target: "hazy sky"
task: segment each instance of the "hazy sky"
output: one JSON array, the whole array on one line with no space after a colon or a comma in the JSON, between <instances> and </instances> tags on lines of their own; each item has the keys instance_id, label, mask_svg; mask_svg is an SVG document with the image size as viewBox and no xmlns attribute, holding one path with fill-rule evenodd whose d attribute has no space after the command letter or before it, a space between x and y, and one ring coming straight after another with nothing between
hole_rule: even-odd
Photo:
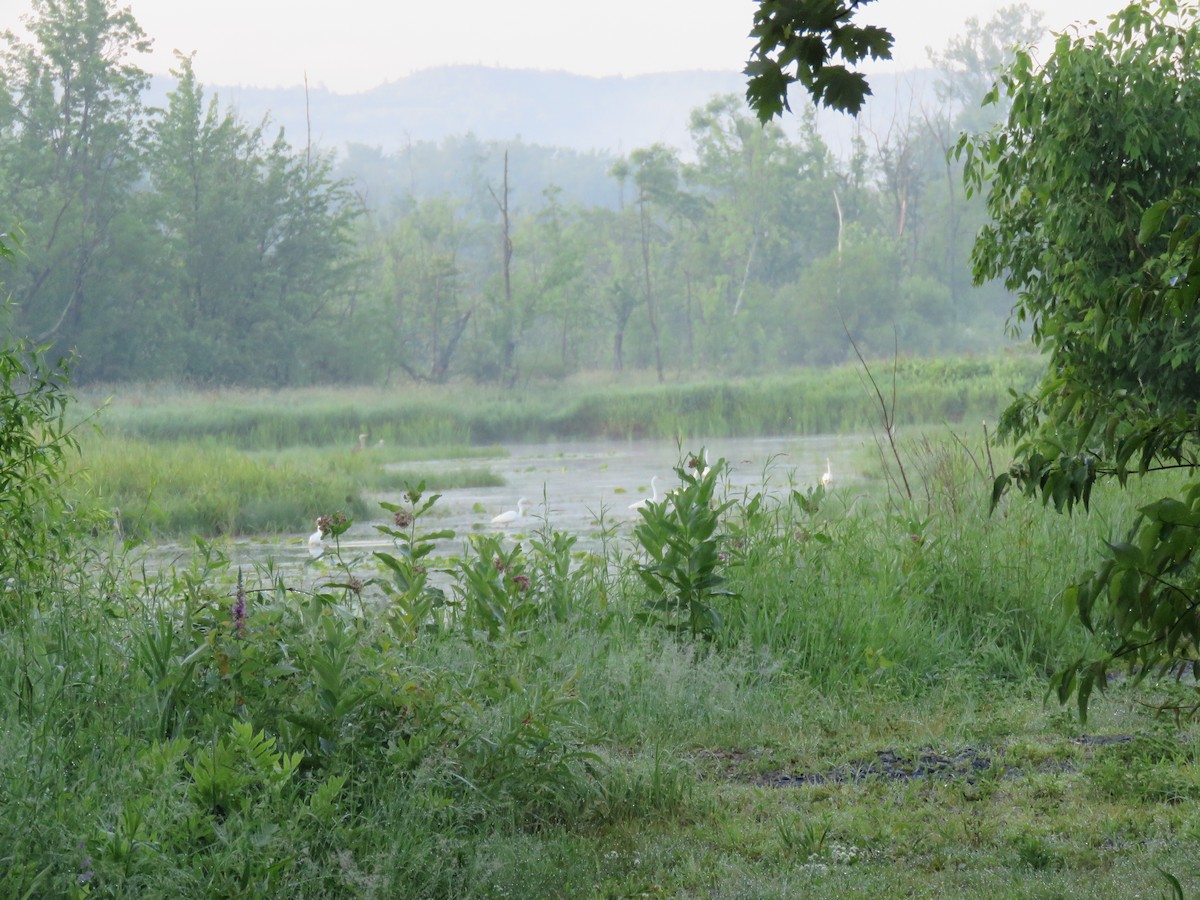
<instances>
[{"instance_id":1,"label":"hazy sky","mask_svg":"<svg viewBox=\"0 0 1200 900\"><path fill-rule=\"evenodd\" d=\"M310 84L341 92L360 91L425 68L458 63L568 71L586 75L624 75L696 69L740 71L747 57L753 0L609 0L587 3L571 0L337 0L329 5L283 0L131 0L127 4L155 44L154 54L141 63L149 72L167 72L174 64L172 50L196 51L195 68L200 81L212 85L282 86L302 83L306 74ZM1006 0L879 0L865 8L864 20L891 28L896 38L895 58L901 69L926 64L928 46L940 51L970 16L985 22ZM1123 5L1123 0L1027 0L1029 6L1043 11L1045 24L1056 31L1079 19L1101 20ZM30 0L0 0L0 29L15 27L31 7Z\"/></svg>"}]
</instances>

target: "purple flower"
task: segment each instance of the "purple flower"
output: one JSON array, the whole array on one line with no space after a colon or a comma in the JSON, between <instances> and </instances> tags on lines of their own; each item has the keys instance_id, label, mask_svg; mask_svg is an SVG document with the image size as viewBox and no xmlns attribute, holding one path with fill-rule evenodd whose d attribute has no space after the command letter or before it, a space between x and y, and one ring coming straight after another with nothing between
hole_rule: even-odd
<instances>
[{"instance_id":1,"label":"purple flower","mask_svg":"<svg viewBox=\"0 0 1200 900\"><path fill-rule=\"evenodd\" d=\"M247 604L247 598L243 583L242 571L239 567L237 589L232 611L233 623L239 638L244 637L245 633L247 614L246 608Z\"/></svg>"},{"instance_id":2,"label":"purple flower","mask_svg":"<svg viewBox=\"0 0 1200 900\"><path fill-rule=\"evenodd\" d=\"M77 883L81 885L87 884L96 876L92 869L92 856L85 857L81 864L81 871L77 878Z\"/></svg>"}]
</instances>

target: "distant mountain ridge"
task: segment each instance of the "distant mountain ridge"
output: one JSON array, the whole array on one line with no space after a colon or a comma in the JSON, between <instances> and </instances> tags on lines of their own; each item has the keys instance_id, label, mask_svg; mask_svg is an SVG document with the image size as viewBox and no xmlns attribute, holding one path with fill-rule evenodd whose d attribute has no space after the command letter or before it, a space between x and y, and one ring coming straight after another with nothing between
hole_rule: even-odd
<instances>
[{"instance_id":1,"label":"distant mountain ridge","mask_svg":"<svg viewBox=\"0 0 1200 900\"><path fill-rule=\"evenodd\" d=\"M339 95L323 89L309 89L307 117L304 87L273 89L206 86L206 90L237 109L244 118L254 122L268 112L294 145L303 145L310 120L313 141L327 148L355 142L393 152L414 141L438 141L446 137L470 133L483 140L508 140L518 138L530 144L619 153L660 141L680 148L688 143L687 122L690 111L717 94L744 91L742 76L735 73L693 72L630 77L594 78L567 73L489 68L480 66L454 66L426 70L361 93Z\"/></svg>"},{"instance_id":2,"label":"distant mountain ridge","mask_svg":"<svg viewBox=\"0 0 1200 900\"><path fill-rule=\"evenodd\" d=\"M337 94L322 88L310 88L306 97L304 87L266 88L205 85L206 97L218 96L221 106L233 106L244 120L255 123L268 114L295 147L304 145L310 130L313 143L327 149L339 149L352 142L393 152L413 143L473 133L480 140L515 141L587 152L620 154L658 142L684 150L690 147L688 123L690 112L718 94L745 94L745 76L735 72L692 71L624 77L589 77L569 73L468 66L432 68L357 94ZM903 74L870 76L875 95L868 104L863 121L890 122L892 109L915 97L925 103L932 95L933 72L922 70ZM817 126L836 152L847 146L854 121L837 113L820 112ZM151 102L161 102L174 83L169 79L155 79Z\"/></svg>"}]
</instances>

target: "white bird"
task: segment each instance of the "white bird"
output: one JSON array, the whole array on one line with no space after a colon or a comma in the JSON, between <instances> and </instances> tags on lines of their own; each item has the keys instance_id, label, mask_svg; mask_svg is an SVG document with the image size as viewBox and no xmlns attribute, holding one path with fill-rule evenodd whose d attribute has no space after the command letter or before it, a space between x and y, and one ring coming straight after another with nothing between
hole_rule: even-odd
<instances>
[{"instance_id":1,"label":"white bird","mask_svg":"<svg viewBox=\"0 0 1200 900\"><path fill-rule=\"evenodd\" d=\"M503 512L492 518L491 524L496 525L508 525L524 517L529 506L531 505L527 498L522 497L518 500L517 509Z\"/></svg>"},{"instance_id":2,"label":"white bird","mask_svg":"<svg viewBox=\"0 0 1200 900\"><path fill-rule=\"evenodd\" d=\"M307 542L309 553L314 558L319 557L324 551L324 536L318 519L317 524L317 530L308 537Z\"/></svg>"},{"instance_id":3,"label":"white bird","mask_svg":"<svg viewBox=\"0 0 1200 900\"><path fill-rule=\"evenodd\" d=\"M825 472L821 475L820 479L822 487L827 489L831 486L833 478L832 476L830 459L827 456L827 463Z\"/></svg>"},{"instance_id":4,"label":"white bird","mask_svg":"<svg viewBox=\"0 0 1200 900\"><path fill-rule=\"evenodd\" d=\"M660 496L658 486L658 476L656 475L651 478L652 497L643 499L629 505L629 509L634 510L639 510L644 508L651 503L658 503L664 498Z\"/></svg>"}]
</instances>

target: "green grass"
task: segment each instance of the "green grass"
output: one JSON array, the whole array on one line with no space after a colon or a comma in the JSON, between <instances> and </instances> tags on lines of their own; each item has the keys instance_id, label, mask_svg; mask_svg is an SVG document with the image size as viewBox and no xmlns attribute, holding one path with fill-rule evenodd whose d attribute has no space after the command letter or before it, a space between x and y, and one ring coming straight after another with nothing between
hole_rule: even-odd
<instances>
[{"instance_id":1,"label":"green grass","mask_svg":"<svg viewBox=\"0 0 1200 900\"><path fill-rule=\"evenodd\" d=\"M1154 714L1152 706L1196 697L1190 680L1141 685L1118 677L1094 698L1086 724L1046 695L1049 674L1104 640L1063 617L1058 595L1150 498L1179 489L1181 475L1095 492L1090 513L1065 517L1014 494L990 510L990 462L974 419L956 438L902 432L901 455L912 488L834 489L712 497L685 485L663 517L645 516L637 534L610 532L599 554L578 549L571 534L472 535L461 556L439 560L424 535L440 518L425 494L389 506L395 547L386 556L328 556L298 571L232 566L215 543L201 543L187 564L155 573L56 520L75 551L52 566L30 562L0 589L0 896L527 897L1172 897L1172 877L1188 897L1200 890L1200 725ZM392 495L405 467L432 454L418 447L354 450L315 425L310 439L275 448L276 425L236 450L218 405L189 420L209 428L157 436L129 428L85 442L77 495L120 506L125 528L239 531L247 509L281 507L285 496L319 496L303 521L376 492ZM609 401L632 412L665 393L642 385ZM472 467L443 474L448 486L490 474ZM646 553L666 533L678 555ZM721 405L701 390L697 410ZM194 399L174 397L186 421Z\"/></svg>"},{"instance_id":2,"label":"green grass","mask_svg":"<svg viewBox=\"0 0 1200 900\"><path fill-rule=\"evenodd\" d=\"M1198 727L1155 717L1141 702L1188 689L1171 683L1138 690L1119 680L1096 699L1087 725L1045 698L1046 674L1087 648L1088 637L1062 616L1055 598L1065 578L1087 566L1102 536L1128 519L1147 493L1098 491L1091 516L1059 517L1028 498L1011 497L989 514L986 481L960 444L925 441L905 449L917 498L797 494L776 501L741 496L720 516L727 594L698 592L724 614L711 639L691 637L676 614L645 616L651 597L635 547L603 559L575 552L569 535L540 534L518 544L478 537L463 558L438 562L423 553L424 498L403 503L392 566L334 557L293 578L232 569L211 546L188 567L152 577L80 547L77 570L48 572L36 608L0 631L0 796L0 893L6 896L95 896L764 897L1068 897L1169 896L1169 872L1189 895L1200 888ZM245 619L236 611L239 575L244 581Z\"/></svg>"},{"instance_id":3,"label":"green grass","mask_svg":"<svg viewBox=\"0 0 1200 900\"><path fill-rule=\"evenodd\" d=\"M848 432L864 430L878 421L878 407L859 366L848 366L731 382L659 384L633 378L600 380L596 378L505 390L478 384L395 389L187 392L161 388L109 395L93 389L81 400L81 409L95 409L108 402L100 420L107 433L155 442L198 441L210 438L243 450L304 446L352 448L363 433L372 446L382 439L388 447L428 447L588 437L620 439L698 434L714 436ZM872 372L888 398L896 381L898 424L994 420L1009 401L1008 388L1028 389L1040 372L1040 359L1023 354L974 359L880 361Z\"/></svg>"},{"instance_id":4,"label":"green grass","mask_svg":"<svg viewBox=\"0 0 1200 900\"><path fill-rule=\"evenodd\" d=\"M367 498L374 493L400 493L407 483L425 480L430 489L499 485L499 476L484 468L446 469L419 472L391 466L395 454L377 449L362 451L303 447L285 451L243 452L208 440L204 442L155 443L113 436L93 436L84 440L74 483L76 501L118 510L124 535L169 537L196 534L206 536L292 532L303 531L319 515L340 511L351 517L361 517L374 507Z\"/></svg>"}]
</instances>

